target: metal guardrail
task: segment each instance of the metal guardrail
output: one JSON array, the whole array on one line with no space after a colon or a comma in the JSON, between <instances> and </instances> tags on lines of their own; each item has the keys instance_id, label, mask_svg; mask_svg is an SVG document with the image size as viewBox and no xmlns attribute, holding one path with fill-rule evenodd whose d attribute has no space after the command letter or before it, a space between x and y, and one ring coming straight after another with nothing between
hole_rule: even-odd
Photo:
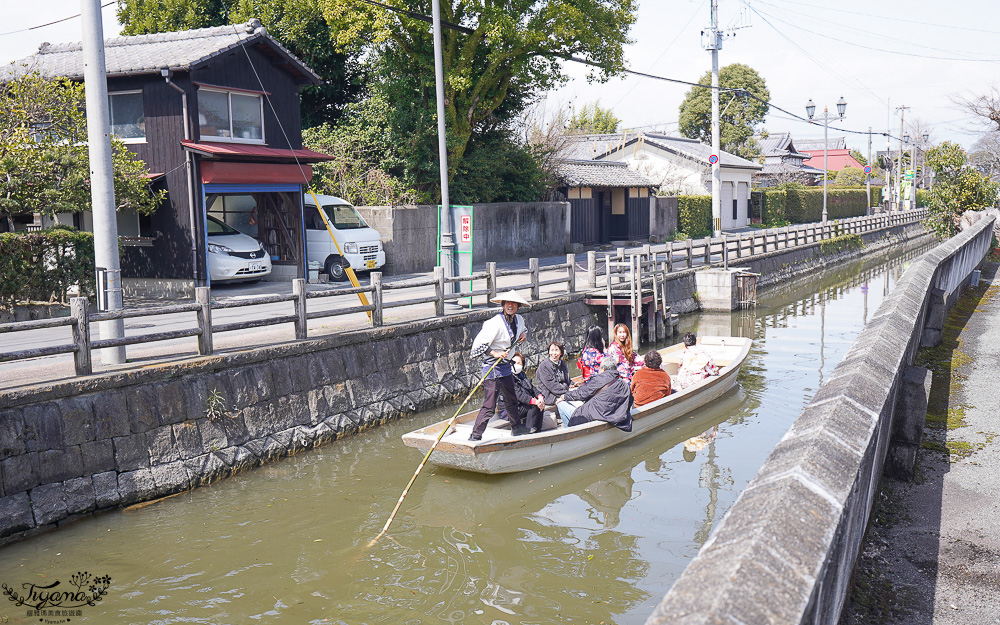
<instances>
[{"instance_id":1,"label":"metal guardrail","mask_svg":"<svg viewBox=\"0 0 1000 625\"><path fill-rule=\"evenodd\" d=\"M435 267L432 278L383 283L381 272L371 272L369 285L312 292L307 292L304 279L293 280L293 293L248 298L237 301L213 301L209 287L197 287L194 303L93 313L86 298L72 298L70 317L0 324L0 334L65 326L72 328L72 343L0 353L0 363L67 353L73 353L76 375L92 374L91 350L197 336L199 355L212 355L214 333L293 323L296 341L308 338L308 320L370 312L372 327L382 327L384 309L435 303L435 316L444 317L446 302L484 295L490 300L496 297L499 277L528 276L528 282L507 286L503 289L530 289L532 300L540 299L542 287L566 283L566 293L576 292L576 257L568 253L565 263L544 267L546 273L566 270L566 275L542 280L538 258L530 258L526 269L498 270L495 262L487 263L487 270L468 276L445 277L442 267ZM713 265L713 255L719 254L726 263L732 253L736 258L814 243L847 233L864 233L916 222L927 216L926 208L909 211L843 220L822 225L812 224L773 229L731 237L708 237L628 250L623 248L605 256L603 289L611 306L614 284L628 283L630 301L637 310L644 286L653 284L654 300L661 302L665 297L666 276L680 264L685 268L694 268L695 258L702 258L705 265ZM164 332L157 332L112 339L90 340L90 323L178 313L195 312L196 327ZM290 314L218 324L212 323L212 311L283 302L293 302ZM307 310L307 301L315 299L358 295L368 294L371 304L330 310ZM384 291L420 288L434 285L435 294L390 302L384 300ZM587 283L591 290L597 289L597 254L591 250L588 254ZM448 294L446 284L469 283L469 290ZM475 282L484 282L483 288L474 289Z\"/></svg>"}]
</instances>

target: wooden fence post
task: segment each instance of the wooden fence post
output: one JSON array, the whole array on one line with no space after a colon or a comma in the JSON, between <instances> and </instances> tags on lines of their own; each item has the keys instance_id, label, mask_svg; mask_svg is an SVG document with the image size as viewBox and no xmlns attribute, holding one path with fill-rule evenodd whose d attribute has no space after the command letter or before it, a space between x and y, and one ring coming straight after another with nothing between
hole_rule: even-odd
<instances>
[{"instance_id":1,"label":"wooden fence post","mask_svg":"<svg viewBox=\"0 0 1000 625\"><path fill-rule=\"evenodd\" d=\"M587 284L589 289L592 289L596 288L597 273L596 264L596 251L587 251L587 258L588 265L587 274Z\"/></svg>"},{"instance_id":2,"label":"wooden fence post","mask_svg":"<svg viewBox=\"0 0 1000 625\"><path fill-rule=\"evenodd\" d=\"M536 300L540 299L539 274L539 258L529 258L529 268L531 271L531 296L532 300Z\"/></svg>"},{"instance_id":3,"label":"wooden fence post","mask_svg":"<svg viewBox=\"0 0 1000 625\"><path fill-rule=\"evenodd\" d=\"M686 262L686 267L689 268L693 267L693 239L689 238L686 241L686 251L687 255Z\"/></svg>"},{"instance_id":4,"label":"wooden fence post","mask_svg":"<svg viewBox=\"0 0 1000 625\"><path fill-rule=\"evenodd\" d=\"M673 271L673 257L672 259L673 251L673 242L668 240L666 250L666 270L668 273Z\"/></svg>"},{"instance_id":5,"label":"wooden fence post","mask_svg":"<svg viewBox=\"0 0 1000 625\"><path fill-rule=\"evenodd\" d=\"M568 274L567 273L568 285L568 293L576 293L576 269L575 264L576 254L567 254Z\"/></svg>"},{"instance_id":6,"label":"wooden fence post","mask_svg":"<svg viewBox=\"0 0 1000 625\"><path fill-rule=\"evenodd\" d=\"M440 317L444 317L445 302L444 298L445 292L445 281L444 268L439 265L434 267L433 274L435 282L435 294L436 298L435 305L435 316Z\"/></svg>"},{"instance_id":7,"label":"wooden fence post","mask_svg":"<svg viewBox=\"0 0 1000 625\"><path fill-rule=\"evenodd\" d=\"M297 340L307 339L306 295L305 279L298 278L292 280L293 292L295 299L296 322L294 322L295 336Z\"/></svg>"},{"instance_id":8,"label":"wooden fence post","mask_svg":"<svg viewBox=\"0 0 1000 625\"><path fill-rule=\"evenodd\" d=\"M196 302L201 306L196 313L197 321L201 333L198 338L199 355L208 355L212 354L214 350L212 328L211 299L211 291L209 287L196 287L195 292Z\"/></svg>"},{"instance_id":9,"label":"wooden fence post","mask_svg":"<svg viewBox=\"0 0 1000 625\"><path fill-rule=\"evenodd\" d=\"M488 300L487 304L491 303L494 298L495 300L497 293L497 279L496 274L497 262L487 262L487 282Z\"/></svg>"},{"instance_id":10,"label":"wooden fence post","mask_svg":"<svg viewBox=\"0 0 1000 625\"><path fill-rule=\"evenodd\" d=\"M92 375L92 363L90 349L90 338L88 312L88 300L84 297L73 297L71 301L71 314L77 321L72 327L73 340L76 347L74 355L74 363L76 375Z\"/></svg>"},{"instance_id":11,"label":"wooden fence post","mask_svg":"<svg viewBox=\"0 0 1000 625\"><path fill-rule=\"evenodd\" d=\"M383 324L383 299L382 272L370 272L370 283L373 289L372 296L372 303L374 307L371 318L373 327L381 327Z\"/></svg>"},{"instance_id":12,"label":"wooden fence post","mask_svg":"<svg viewBox=\"0 0 1000 625\"><path fill-rule=\"evenodd\" d=\"M707 267L711 265L711 234L703 238L704 246L704 263Z\"/></svg>"}]
</instances>

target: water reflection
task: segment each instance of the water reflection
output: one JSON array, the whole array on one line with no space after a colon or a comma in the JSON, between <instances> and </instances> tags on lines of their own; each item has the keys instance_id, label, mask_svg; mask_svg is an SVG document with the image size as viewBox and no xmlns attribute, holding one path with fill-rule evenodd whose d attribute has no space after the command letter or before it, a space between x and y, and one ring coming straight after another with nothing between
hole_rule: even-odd
<instances>
[{"instance_id":1,"label":"water reflection","mask_svg":"<svg viewBox=\"0 0 1000 625\"><path fill-rule=\"evenodd\" d=\"M582 459L530 473L504 476L480 476L439 469L421 477L405 502L390 534L370 549L364 548L384 523L419 458L399 441L401 433L451 415L449 409L426 413L144 508L105 514L0 550L0 583L67 578L79 569L113 577L108 598L85 614L94 622L121 623L512 623L642 623L700 546L850 344L899 276L899 260L889 270L862 264L764 291L757 308L728 315L689 316L681 320L681 331L749 336L756 342L741 371L739 387L694 416ZM26 617L3 605L0 617Z\"/></svg>"}]
</instances>

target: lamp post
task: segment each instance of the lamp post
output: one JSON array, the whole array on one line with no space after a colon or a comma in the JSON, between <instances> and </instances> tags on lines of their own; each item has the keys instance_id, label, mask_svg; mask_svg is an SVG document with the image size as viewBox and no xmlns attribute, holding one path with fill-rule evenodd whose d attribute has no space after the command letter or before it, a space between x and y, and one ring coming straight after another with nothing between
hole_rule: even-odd
<instances>
[{"instance_id":1,"label":"lamp post","mask_svg":"<svg viewBox=\"0 0 1000 625\"><path fill-rule=\"evenodd\" d=\"M824 164L823 197L822 222L825 225L827 221L827 192L828 142L829 112L827 107L824 107ZM842 96L836 103L839 119L843 120L846 109L847 102ZM809 118L811 121L814 117L816 106L811 98L806 105L806 110Z\"/></svg>"}]
</instances>

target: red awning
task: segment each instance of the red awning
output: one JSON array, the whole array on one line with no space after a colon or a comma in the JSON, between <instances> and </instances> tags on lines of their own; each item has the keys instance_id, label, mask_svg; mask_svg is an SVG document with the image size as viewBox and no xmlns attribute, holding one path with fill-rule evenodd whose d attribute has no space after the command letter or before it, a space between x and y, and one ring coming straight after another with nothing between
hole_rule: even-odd
<instances>
[{"instance_id":1,"label":"red awning","mask_svg":"<svg viewBox=\"0 0 1000 625\"><path fill-rule=\"evenodd\" d=\"M256 184L279 183L302 184L308 184L312 177L312 167L308 165L265 163L259 163L206 161L200 163L201 178L203 183Z\"/></svg>"},{"instance_id":2,"label":"red awning","mask_svg":"<svg viewBox=\"0 0 1000 625\"><path fill-rule=\"evenodd\" d=\"M307 149L288 149L270 148L265 146L235 143L198 142L183 140L181 145L187 150L208 158L217 159L229 159L252 160L264 162L285 162L314 163L333 160L331 156Z\"/></svg>"}]
</instances>

